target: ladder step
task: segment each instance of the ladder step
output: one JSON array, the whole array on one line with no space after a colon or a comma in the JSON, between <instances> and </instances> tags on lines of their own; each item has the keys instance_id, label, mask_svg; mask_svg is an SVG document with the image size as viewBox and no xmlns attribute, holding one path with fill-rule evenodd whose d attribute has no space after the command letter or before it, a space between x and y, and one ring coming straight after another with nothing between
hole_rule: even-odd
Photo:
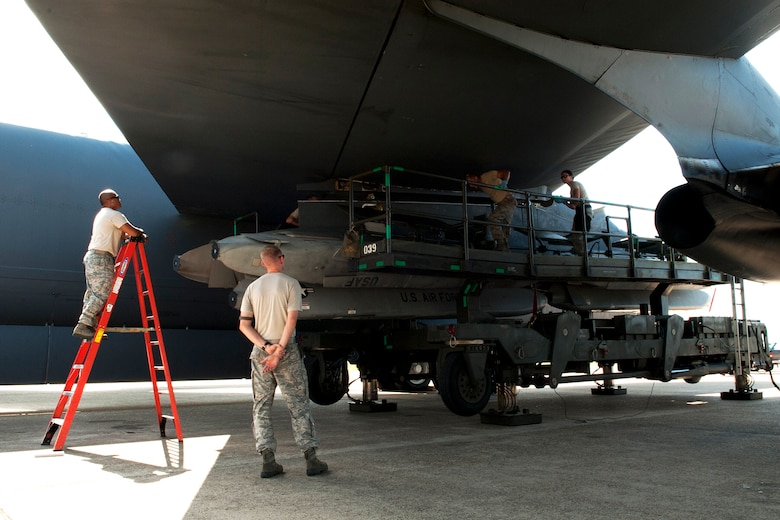
<instances>
[{"instance_id":1,"label":"ladder step","mask_svg":"<svg viewBox=\"0 0 780 520\"><path fill-rule=\"evenodd\" d=\"M164 370L165 368L165 366L161 365L155 365L154 368L156 370Z\"/></svg>"},{"instance_id":2,"label":"ladder step","mask_svg":"<svg viewBox=\"0 0 780 520\"><path fill-rule=\"evenodd\" d=\"M84 364L74 364L72 368L78 370L82 370L84 368Z\"/></svg>"},{"instance_id":3,"label":"ladder step","mask_svg":"<svg viewBox=\"0 0 780 520\"><path fill-rule=\"evenodd\" d=\"M64 419L62 418L52 418L50 423L57 424L58 426L62 426L64 423Z\"/></svg>"},{"instance_id":4,"label":"ladder step","mask_svg":"<svg viewBox=\"0 0 780 520\"><path fill-rule=\"evenodd\" d=\"M163 414L162 417L169 420L175 421L175 417L171 415L169 415Z\"/></svg>"},{"instance_id":5,"label":"ladder step","mask_svg":"<svg viewBox=\"0 0 780 520\"><path fill-rule=\"evenodd\" d=\"M151 332L155 330L153 327L106 327L105 330L106 332L125 333Z\"/></svg>"}]
</instances>

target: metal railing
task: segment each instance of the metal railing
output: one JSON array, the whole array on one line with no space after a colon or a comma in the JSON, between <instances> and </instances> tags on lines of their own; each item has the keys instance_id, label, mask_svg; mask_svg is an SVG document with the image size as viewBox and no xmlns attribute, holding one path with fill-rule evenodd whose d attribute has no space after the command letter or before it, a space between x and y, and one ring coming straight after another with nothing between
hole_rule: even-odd
<instances>
[{"instance_id":1,"label":"metal railing","mask_svg":"<svg viewBox=\"0 0 780 520\"><path fill-rule=\"evenodd\" d=\"M257 211L238 217L233 220L233 236L239 235L239 230L238 230L240 223L248 220L253 217L254 221L254 233L259 232L259 216Z\"/></svg>"},{"instance_id":2,"label":"metal railing","mask_svg":"<svg viewBox=\"0 0 780 520\"><path fill-rule=\"evenodd\" d=\"M505 189L516 198L521 209L519 223L517 210L512 224L504 224L480 219L478 213L492 210L492 202L486 195L469 187L496 187L469 181L392 166L382 166L347 179L349 191L349 230L367 230L375 222L373 233L381 235L384 240L384 253L393 253L394 229L406 218L435 220L448 229L462 229L459 241L450 240L443 241L459 248L461 259L468 260L475 246L472 232L479 226L500 226L527 236L527 248L514 251L528 254L528 261L533 266L535 256L556 254L544 245L549 236L565 237L569 242L578 239L583 240L586 246L585 253L581 257L587 270L591 257L628 257L634 270L637 257L671 262L687 260L657 237L637 234L637 214L654 223L654 209L600 201L577 199L529 191ZM582 231L571 231L573 211L549 216L547 224L536 222L548 207L568 201L575 201L599 206L605 218L594 219L602 229ZM553 226L549 222L556 219L562 224ZM404 183L396 183L399 178L409 179ZM422 210L428 200L430 209ZM624 230L615 221L624 222Z\"/></svg>"}]
</instances>

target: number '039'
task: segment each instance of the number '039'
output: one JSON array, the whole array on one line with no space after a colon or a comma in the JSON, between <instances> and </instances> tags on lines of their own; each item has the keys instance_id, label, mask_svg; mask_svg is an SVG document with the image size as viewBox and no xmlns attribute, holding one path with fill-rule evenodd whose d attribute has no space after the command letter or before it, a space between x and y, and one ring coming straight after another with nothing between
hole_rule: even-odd
<instances>
[{"instance_id":1,"label":"number '039'","mask_svg":"<svg viewBox=\"0 0 780 520\"><path fill-rule=\"evenodd\" d=\"M365 244L363 247L363 254L366 255L372 254L377 252L377 244L375 243L371 243L369 244Z\"/></svg>"}]
</instances>

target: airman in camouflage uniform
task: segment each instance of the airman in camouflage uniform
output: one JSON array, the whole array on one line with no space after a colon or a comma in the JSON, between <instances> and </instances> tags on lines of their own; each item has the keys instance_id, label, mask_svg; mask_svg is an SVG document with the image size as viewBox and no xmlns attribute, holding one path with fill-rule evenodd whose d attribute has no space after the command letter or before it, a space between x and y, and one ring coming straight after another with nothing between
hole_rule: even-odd
<instances>
[{"instance_id":1,"label":"airman in camouflage uniform","mask_svg":"<svg viewBox=\"0 0 780 520\"><path fill-rule=\"evenodd\" d=\"M470 186L477 187L489 196L494 204L494 210L488 215L487 220L493 224L488 226L495 243L494 250L509 252L508 246L511 228L507 226L511 224L517 202L511 193L506 191L510 174L509 170L490 170L480 175L472 174L466 174L466 180L470 183L480 183L480 185L470 184Z\"/></svg>"},{"instance_id":2,"label":"airman in camouflage uniform","mask_svg":"<svg viewBox=\"0 0 780 520\"><path fill-rule=\"evenodd\" d=\"M92 233L86 254L82 260L85 267L86 289L84 296L82 312L73 331L73 336L86 340L91 340L95 334L95 328L99 320L99 316L107 300L113 284L115 258L120 248L122 240L128 237L140 237L141 241L146 242L146 236L143 230L131 224L125 215L118 210L122 208L121 197L112 189L104 189L97 195L101 206L93 221Z\"/></svg>"},{"instance_id":3,"label":"airman in camouflage uniform","mask_svg":"<svg viewBox=\"0 0 780 520\"><path fill-rule=\"evenodd\" d=\"M271 411L277 384L281 390L290 412L295 440L305 456L308 476L327 472L328 466L317 458L315 449L319 447L310 407L306 372L300 352L295 341L295 330L298 314L302 307L302 290L297 280L283 273L284 256L278 246L266 246L261 253L262 265L269 271L249 285L242 300L239 329L254 344L251 356L253 399L253 425L257 450L263 457L261 478L268 478L284 472L282 466L275 461L276 442L271 419Z\"/></svg>"}]
</instances>

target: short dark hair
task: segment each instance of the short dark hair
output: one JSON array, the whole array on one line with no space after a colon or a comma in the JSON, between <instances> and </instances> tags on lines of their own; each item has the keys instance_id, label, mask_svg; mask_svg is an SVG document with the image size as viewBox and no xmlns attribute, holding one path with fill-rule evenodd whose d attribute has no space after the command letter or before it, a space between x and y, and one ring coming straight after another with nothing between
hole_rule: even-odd
<instances>
[{"instance_id":1,"label":"short dark hair","mask_svg":"<svg viewBox=\"0 0 780 520\"><path fill-rule=\"evenodd\" d=\"M266 245L261 251L261 258L276 258L282 255L282 253L279 247L275 245Z\"/></svg>"}]
</instances>

